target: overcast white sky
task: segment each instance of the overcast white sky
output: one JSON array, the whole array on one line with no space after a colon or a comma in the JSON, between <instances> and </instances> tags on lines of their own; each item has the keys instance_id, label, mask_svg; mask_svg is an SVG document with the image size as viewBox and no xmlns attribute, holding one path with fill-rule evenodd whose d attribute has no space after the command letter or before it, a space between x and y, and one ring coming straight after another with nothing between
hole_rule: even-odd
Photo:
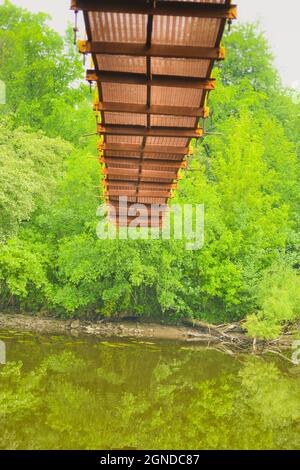
<instances>
[{"instance_id":1,"label":"overcast white sky","mask_svg":"<svg viewBox=\"0 0 300 470\"><path fill-rule=\"evenodd\" d=\"M299 58L300 32L299 24L300 12L300 0L284 0L283 2L279 0L235 0L239 8L239 21L251 21L260 20L264 31L265 31L271 45L275 58L277 67L282 77L283 81L286 85L291 85L300 80L300 62ZM69 11L70 0L11 0L17 5L28 9L34 12L43 11L49 13L53 18L51 25L62 34L68 21L73 22L73 13ZM0 5L4 1L0 0Z\"/></svg>"}]
</instances>

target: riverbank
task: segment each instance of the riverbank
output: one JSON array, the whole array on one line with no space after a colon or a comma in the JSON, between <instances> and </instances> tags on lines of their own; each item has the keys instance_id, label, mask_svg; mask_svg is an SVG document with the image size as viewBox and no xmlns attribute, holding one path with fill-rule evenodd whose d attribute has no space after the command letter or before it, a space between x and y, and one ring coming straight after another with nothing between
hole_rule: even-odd
<instances>
[{"instance_id":1,"label":"riverbank","mask_svg":"<svg viewBox=\"0 0 300 470\"><path fill-rule=\"evenodd\" d=\"M134 338L181 341L190 344L214 348L230 354L241 352L251 352L262 353L270 351L279 353L292 348L293 342L300 337L300 330L299 326L292 331L287 331L276 341L256 341L255 346L252 339L248 337L242 323L212 325L195 320L186 319L175 325L143 319L106 319L93 322L75 319L67 320L20 314L2 314L0 316L0 329L13 329L48 334L65 334L73 336L90 335L107 338L111 337Z\"/></svg>"}]
</instances>

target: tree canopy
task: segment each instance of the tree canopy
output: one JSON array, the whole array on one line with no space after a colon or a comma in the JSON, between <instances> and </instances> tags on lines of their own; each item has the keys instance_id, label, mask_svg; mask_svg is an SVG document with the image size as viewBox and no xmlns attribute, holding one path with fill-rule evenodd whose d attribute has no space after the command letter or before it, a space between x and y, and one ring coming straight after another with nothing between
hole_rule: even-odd
<instances>
[{"instance_id":1,"label":"tree canopy","mask_svg":"<svg viewBox=\"0 0 300 470\"><path fill-rule=\"evenodd\" d=\"M60 137L77 143L79 138L91 123L91 114L88 110L89 95L86 87L78 82L82 77L83 69L80 57L72 43L73 39L72 31L68 30L64 39L47 25L49 17L45 13L34 14L17 7L7 0L0 7L0 78L6 85L7 105L0 111L10 115L15 126L28 126L33 130L42 130L51 137Z\"/></svg>"}]
</instances>

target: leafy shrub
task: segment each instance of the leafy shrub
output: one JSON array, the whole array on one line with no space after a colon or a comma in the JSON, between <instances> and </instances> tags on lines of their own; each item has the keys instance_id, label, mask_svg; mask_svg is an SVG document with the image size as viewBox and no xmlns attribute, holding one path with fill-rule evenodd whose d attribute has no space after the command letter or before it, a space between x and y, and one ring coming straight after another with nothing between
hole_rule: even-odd
<instances>
[{"instance_id":1,"label":"leafy shrub","mask_svg":"<svg viewBox=\"0 0 300 470\"><path fill-rule=\"evenodd\" d=\"M249 335L256 338L263 339L274 339L281 335L283 325L287 323L300 319L300 286L299 277L296 272L286 266L276 264L271 270L267 271L259 287L257 296L261 311L257 315L253 314L247 317L246 327Z\"/></svg>"}]
</instances>

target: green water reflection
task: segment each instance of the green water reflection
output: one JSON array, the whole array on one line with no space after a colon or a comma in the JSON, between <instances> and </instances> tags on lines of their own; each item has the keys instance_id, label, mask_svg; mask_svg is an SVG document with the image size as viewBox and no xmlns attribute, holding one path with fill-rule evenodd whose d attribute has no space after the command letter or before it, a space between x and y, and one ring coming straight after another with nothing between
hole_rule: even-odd
<instances>
[{"instance_id":1,"label":"green water reflection","mask_svg":"<svg viewBox=\"0 0 300 470\"><path fill-rule=\"evenodd\" d=\"M0 331L0 338L6 343L8 364L0 366L0 449L120 449L124 448L159 449L300 449L300 369L276 357L256 358L249 355L236 358L220 354L216 351L191 348L178 344L161 342L157 343L133 341L102 341L98 339L75 339L64 336L42 336L4 331Z\"/></svg>"}]
</instances>

